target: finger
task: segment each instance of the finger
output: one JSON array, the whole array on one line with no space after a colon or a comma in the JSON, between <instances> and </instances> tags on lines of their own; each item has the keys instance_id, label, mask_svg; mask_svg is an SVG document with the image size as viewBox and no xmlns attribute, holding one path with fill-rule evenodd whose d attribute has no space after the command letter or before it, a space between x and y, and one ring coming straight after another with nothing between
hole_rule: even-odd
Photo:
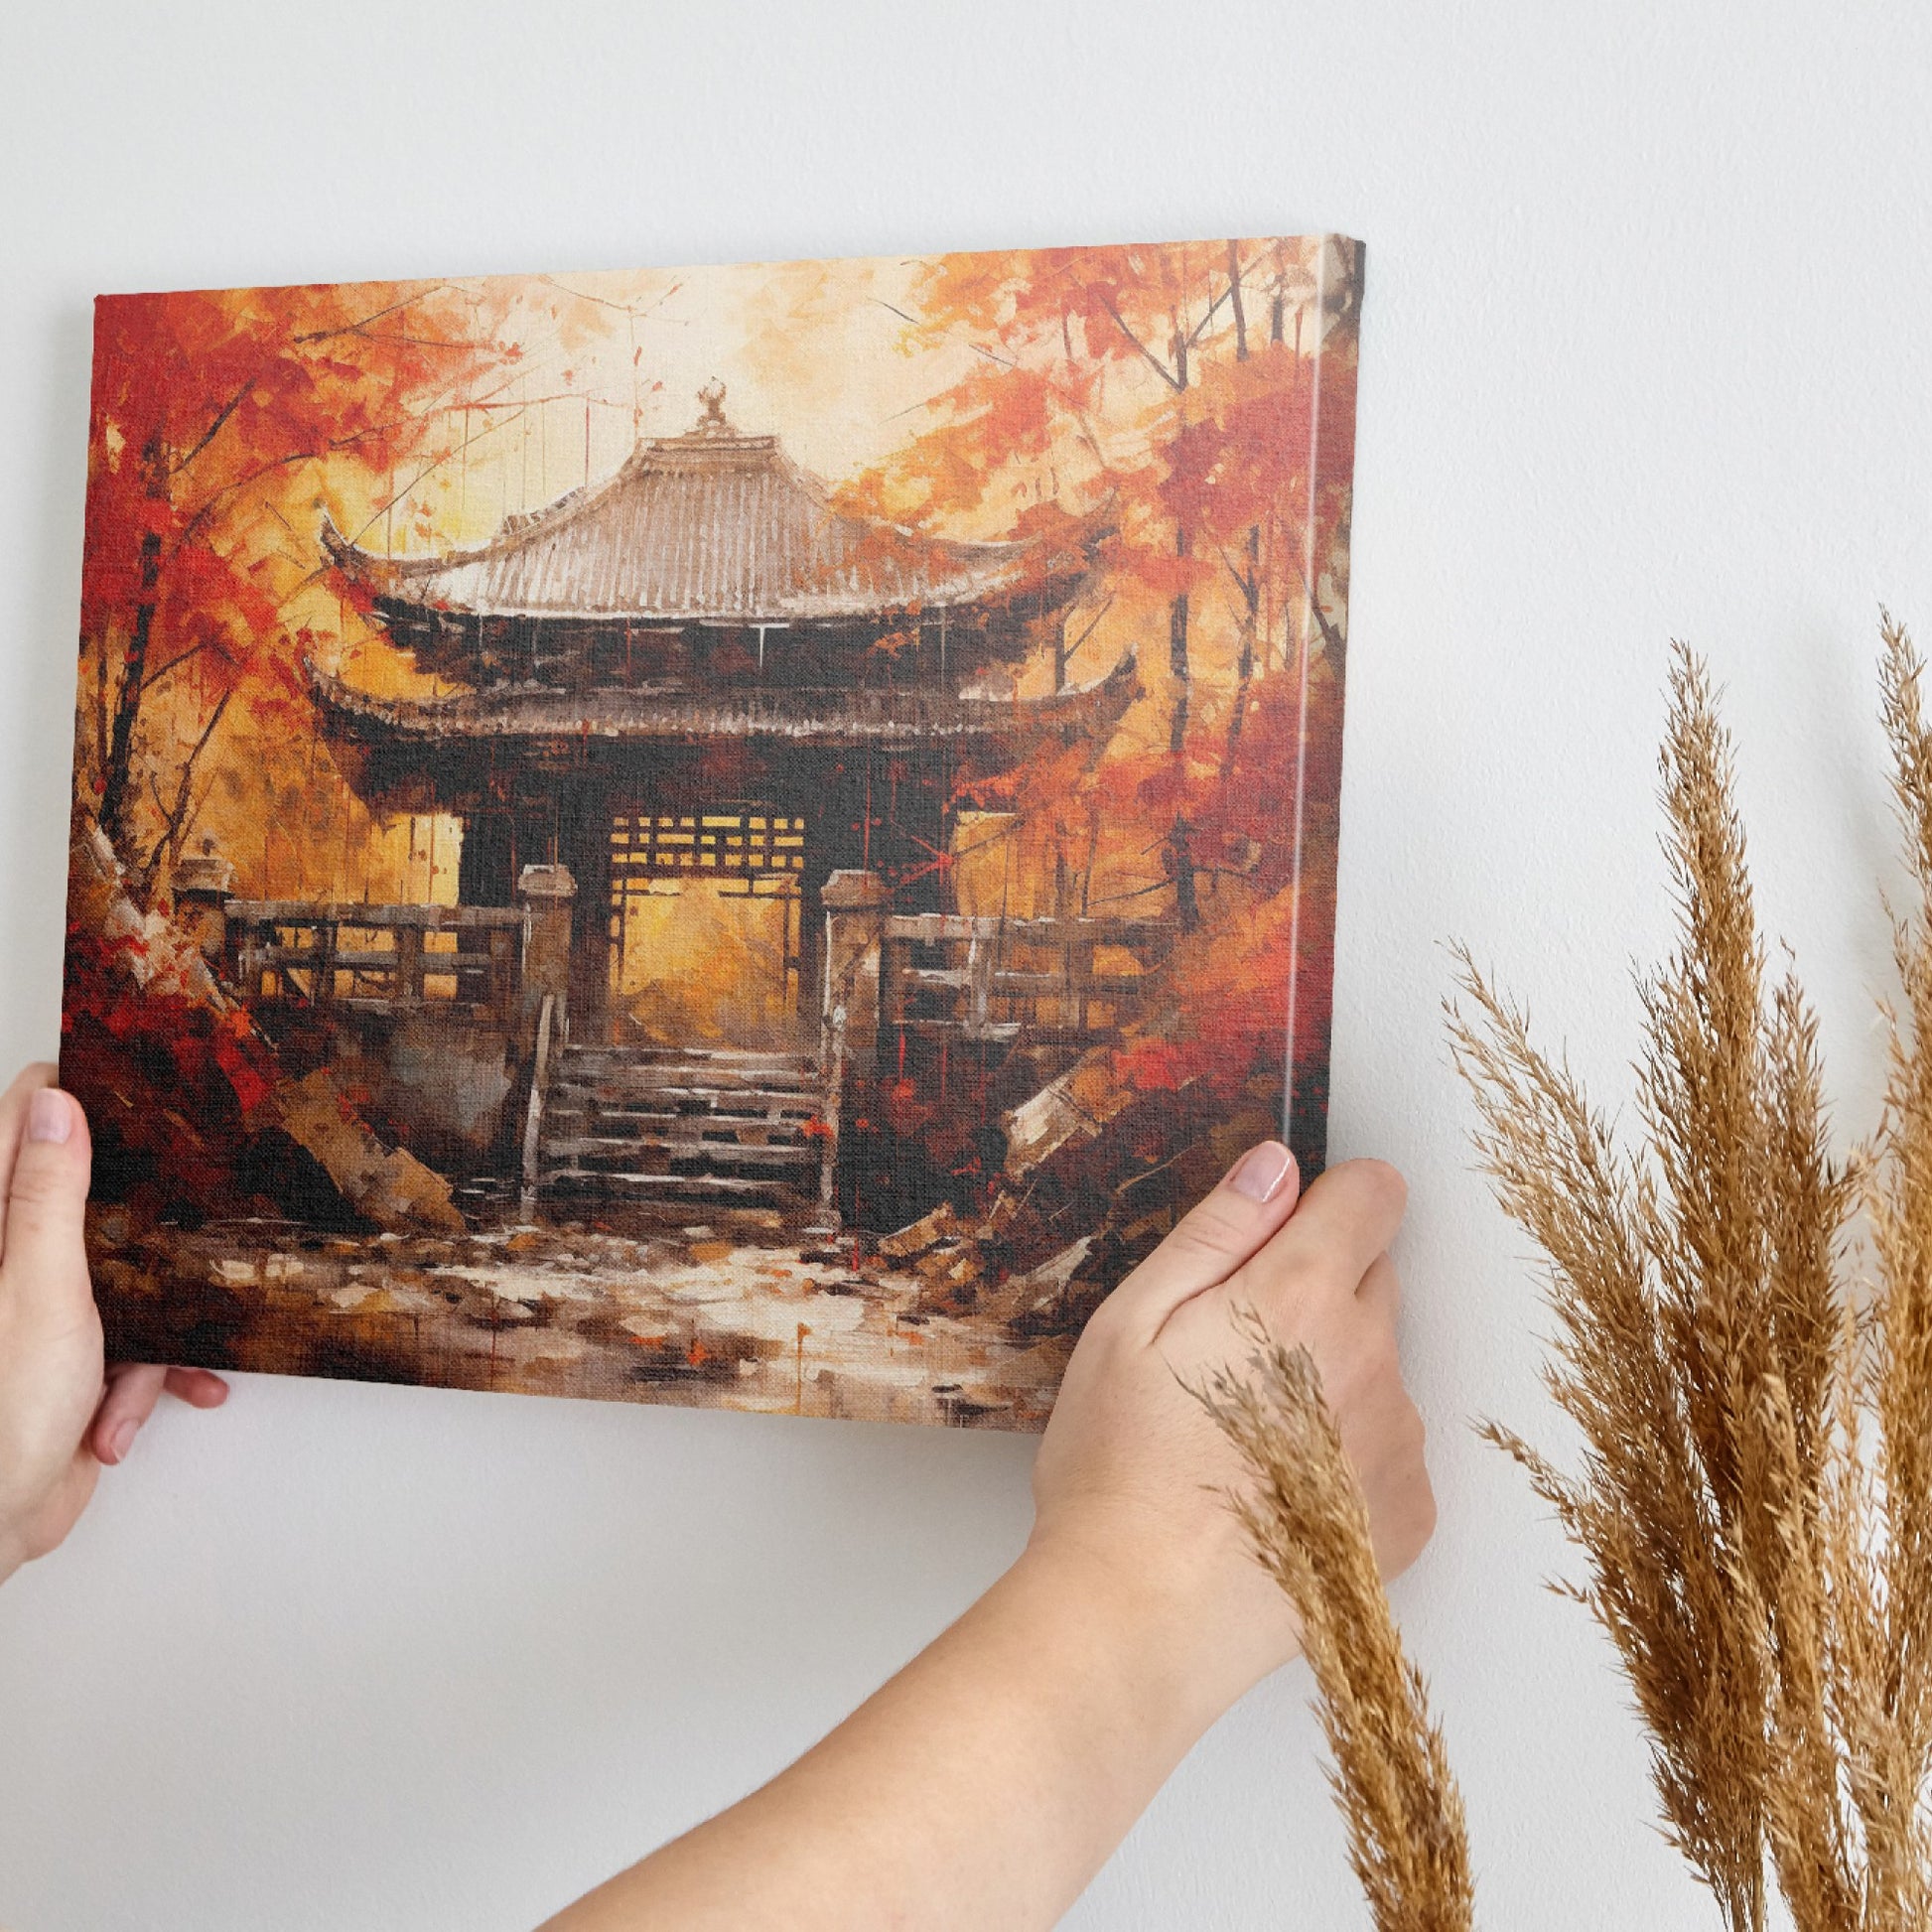
<instances>
[{"instance_id":1,"label":"finger","mask_svg":"<svg viewBox=\"0 0 1932 1932\"><path fill-rule=\"evenodd\" d=\"M90 1443L97 1460L111 1466L125 1459L139 1430L153 1412L162 1392L168 1372L162 1365L126 1365L110 1371L107 1389L90 1431Z\"/></svg>"},{"instance_id":2,"label":"finger","mask_svg":"<svg viewBox=\"0 0 1932 1932\"><path fill-rule=\"evenodd\" d=\"M4 1247L0 1247L0 1289L16 1311L58 1325L69 1322L92 1302L84 1244L84 1211L89 1181L90 1146L84 1114L72 1097L51 1085L30 1088L20 1140L8 1181Z\"/></svg>"},{"instance_id":3,"label":"finger","mask_svg":"<svg viewBox=\"0 0 1932 1932\"><path fill-rule=\"evenodd\" d=\"M230 1392L228 1383L220 1376L201 1368L169 1367L165 1373L166 1391L197 1409L214 1409L224 1403Z\"/></svg>"},{"instance_id":4,"label":"finger","mask_svg":"<svg viewBox=\"0 0 1932 1932\"><path fill-rule=\"evenodd\" d=\"M1355 1299L1358 1306L1365 1313L1393 1324L1399 1310L1401 1291L1399 1274L1391 1258L1385 1252L1371 1264L1356 1291Z\"/></svg>"},{"instance_id":5,"label":"finger","mask_svg":"<svg viewBox=\"0 0 1932 1932\"><path fill-rule=\"evenodd\" d=\"M1355 1292L1375 1262L1392 1245L1406 1206L1406 1184L1397 1170L1383 1162L1358 1159L1327 1170L1306 1188L1292 1218L1243 1272L1243 1280L1263 1303L1291 1284L1299 1295L1327 1293L1345 1297Z\"/></svg>"},{"instance_id":6,"label":"finger","mask_svg":"<svg viewBox=\"0 0 1932 1932\"><path fill-rule=\"evenodd\" d=\"M1152 1336L1180 1303L1224 1281L1270 1241L1295 1209L1299 1178L1293 1155L1279 1142L1266 1142L1248 1150L1214 1188L1186 1214L1109 1299L1108 1306Z\"/></svg>"},{"instance_id":7,"label":"finger","mask_svg":"<svg viewBox=\"0 0 1932 1932\"><path fill-rule=\"evenodd\" d=\"M31 1096L35 1090L58 1084L58 1068L51 1062L37 1062L25 1067L0 1099L0 1256L5 1252L6 1195L25 1131Z\"/></svg>"}]
</instances>

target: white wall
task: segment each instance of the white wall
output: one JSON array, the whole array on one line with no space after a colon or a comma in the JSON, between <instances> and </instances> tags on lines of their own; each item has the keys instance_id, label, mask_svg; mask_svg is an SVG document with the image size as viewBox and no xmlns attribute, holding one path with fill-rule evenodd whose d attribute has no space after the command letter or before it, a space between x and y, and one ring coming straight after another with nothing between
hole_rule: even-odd
<instances>
[{"instance_id":1,"label":"white wall","mask_svg":"<svg viewBox=\"0 0 1932 1932\"><path fill-rule=\"evenodd\" d=\"M1821 1006L1847 1131L1869 1118L1889 843L1871 714L1877 602L1932 623L1928 35L1917 7L1397 5L754 5L142 7L120 4L17 14L0 57L0 1063L54 1049L91 294L102 289L600 266L1338 227L1369 239L1335 1054L1334 1151L1389 1155L1412 1175L1405 1348L1434 1439L1442 1536L1398 1593L1465 1785L1490 1928L1715 1924L1652 1827L1643 1753L1605 1651L1579 1612L1538 1589L1564 1553L1514 1475L1465 1426L1495 1412L1544 1437L1533 1275L1465 1165L1467 1110L1444 1062L1445 936L1468 935L1613 1094L1635 1038L1626 963L1667 934L1651 795L1667 637L1694 638L1727 682L1768 921L1794 943ZM1024 1537L1031 1441L248 1378L218 1419L164 1414L67 1550L0 1593L0 1922L27 1929L514 1928L775 1769L967 1602ZM1260 1691L1200 1747L1071 1919L1080 1928L1359 1925L1296 1672Z\"/></svg>"}]
</instances>

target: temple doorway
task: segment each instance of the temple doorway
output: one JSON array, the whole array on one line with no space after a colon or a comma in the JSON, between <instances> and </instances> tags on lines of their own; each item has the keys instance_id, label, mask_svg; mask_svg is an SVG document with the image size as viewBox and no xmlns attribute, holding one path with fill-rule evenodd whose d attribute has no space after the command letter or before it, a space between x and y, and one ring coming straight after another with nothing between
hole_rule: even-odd
<instances>
[{"instance_id":1,"label":"temple doorway","mask_svg":"<svg viewBox=\"0 0 1932 1932\"><path fill-rule=\"evenodd\" d=\"M801 998L806 827L803 817L754 802L720 801L706 808L670 812L637 805L615 813L611 821L609 1009L613 1043L791 1049L806 1034Z\"/></svg>"}]
</instances>

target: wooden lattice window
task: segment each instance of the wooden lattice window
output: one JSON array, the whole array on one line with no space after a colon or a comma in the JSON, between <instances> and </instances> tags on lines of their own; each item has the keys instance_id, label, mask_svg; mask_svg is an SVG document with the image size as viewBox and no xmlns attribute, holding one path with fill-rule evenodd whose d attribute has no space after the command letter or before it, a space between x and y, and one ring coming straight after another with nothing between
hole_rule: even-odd
<instances>
[{"instance_id":1,"label":"wooden lattice window","mask_svg":"<svg viewBox=\"0 0 1932 1932\"><path fill-rule=\"evenodd\" d=\"M628 879L725 878L794 878L804 873L806 830L803 816L749 810L676 813L626 813L614 816L611 835L613 882Z\"/></svg>"}]
</instances>

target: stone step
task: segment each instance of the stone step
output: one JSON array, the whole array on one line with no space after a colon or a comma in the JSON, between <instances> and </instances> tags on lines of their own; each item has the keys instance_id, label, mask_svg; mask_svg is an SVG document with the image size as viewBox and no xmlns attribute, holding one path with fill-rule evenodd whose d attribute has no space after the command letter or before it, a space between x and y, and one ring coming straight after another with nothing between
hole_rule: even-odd
<instances>
[{"instance_id":1,"label":"stone step","mask_svg":"<svg viewBox=\"0 0 1932 1932\"><path fill-rule=\"evenodd\" d=\"M795 1091L760 1088L722 1088L692 1085L667 1085L633 1089L565 1079L552 1088L545 1108L637 1112L689 1113L695 1111L762 1117L776 1113L807 1117L818 1110L820 1096L816 1087Z\"/></svg>"},{"instance_id":2,"label":"stone step","mask_svg":"<svg viewBox=\"0 0 1932 1932\"><path fill-rule=\"evenodd\" d=\"M810 1199L809 1191L791 1187L767 1176L661 1173L599 1170L561 1169L543 1178L544 1193L560 1198L600 1198L622 1197L687 1201L720 1200L739 1205L802 1205Z\"/></svg>"},{"instance_id":3,"label":"stone step","mask_svg":"<svg viewBox=\"0 0 1932 1932\"><path fill-rule=\"evenodd\" d=\"M583 1113L561 1118L546 1117L543 1145L590 1137L631 1147L669 1145L728 1153L740 1148L793 1148L811 1145L814 1138L803 1131L803 1123L718 1122L703 1116L667 1117L637 1120L604 1114Z\"/></svg>"},{"instance_id":4,"label":"stone step","mask_svg":"<svg viewBox=\"0 0 1932 1932\"><path fill-rule=\"evenodd\" d=\"M808 1062L769 1066L735 1065L715 1060L685 1059L630 1063L606 1057L583 1059L565 1057L558 1062L558 1077L601 1083L647 1085L667 1082L734 1087L762 1084L781 1087L816 1083L820 1077L815 1064Z\"/></svg>"},{"instance_id":5,"label":"stone step","mask_svg":"<svg viewBox=\"0 0 1932 1932\"><path fill-rule=\"evenodd\" d=\"M658 1080L586 1080L582 1074L562 1074L551 1090L554 1096L593 1101L602 1107L630 1107L700 1103L709 1107L803 1107L816 1104L822 1089L816 1079L785 1083L778 1080L734 1080L722 1082L710 1074Z\"/></svg>"},{"instance_id":6,"label":"stone step","mask_svg":"<svg viewBox=\"0 0 1932 1932\"><path fill-rule=\"evenodd\" d=\"M567 1165L611 1161L636 1163L645 1157L661 1157L668 1163L706 1163L716 1167L816 1168L821 1158L817 1149L809 1144L763 1146L661 1138L641 1139L593 1134L572 1136L545 1143L541 1157Z\"/></svg>"},{"instance_id":7,"label":"stone step","mask_svg":"<svg viewBox=\"0 0 1932 1932\"><path fill-rule=\"evenodd\" d=\"M782 1085L817 1082L817 1061L806 1055L694 1052L675 1053L626 1049L569 1047L559 1060L559 1072L565 1077L643 1083L669 1080L733 1086L760 1082Z\"/></svg>"},{"instance_id":8,"label":"stone step","mask_svg":"<svg viewBox=\"0 0 1932 1932\"><path fill-rule=\"evenodd\" d=\"M823 1148L805 1130L822 1106L822 1082L816 1063L808 1054L731 1048L620 1047L573 1044L562 1053L545 1106L538 1156L538 1185L545 1198L795 1209L815 1201Z\"/></svg>"},{"instance_id":9,"label":"stone step","mask_svg":"<svg viewBox=\"0 0 1932 1932\"><path fill-rule=\"evenodd\" d=\"M818 1096L766 1095L710 1095L688 1090L666 1094L641 1095L613 1099L591 1089L554 1088L545 1105L545 1118L597 1118L677 1125L686 1131L734 1131L745 1128L768 1126L785 1131L798 1131L819 1113Z\"/></svg>"}]
</instances>

